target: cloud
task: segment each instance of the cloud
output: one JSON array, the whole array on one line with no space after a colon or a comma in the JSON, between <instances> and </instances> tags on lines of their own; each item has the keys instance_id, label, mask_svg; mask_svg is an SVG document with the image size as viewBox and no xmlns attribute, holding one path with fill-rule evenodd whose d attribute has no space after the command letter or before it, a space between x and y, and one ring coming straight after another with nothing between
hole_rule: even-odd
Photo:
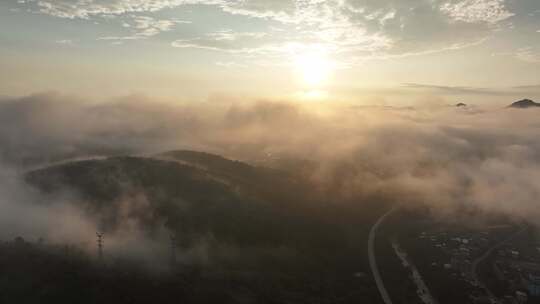
<instances>
[{"instance_id":1,"label":"cloud","mask_svg":"<svg viewBox=\"0 0 540 304\"><path fill-rule=\"evenodd\" d=\"M530 85L518 86L514 87L514 89L523 90L536 90L540 91L540 84L536 85Z\"/></svg>"},{"instance_id":2,"label":"cloud","mask_svg":"<svg viewBox=\"0 0 540 304\"><path fill-rule=\"evenodd\" d=\"M164 19L157 20L151 17L145 16L134 16L131 16L133 23L125 22L122 25L126 28L132 29L133 34L126 36L109 36L99 37L98 40L135 40L146 39L150 37L155 36L162 32L171 31L176 24L183 24L192 23L188 21L173 19L170 20Z\"/></svg>"},{"instance_id":3,"label":"cloud","mask_svg":"<svg viewBox=\"0 0 540 304\"><path fill-rule=\"evenodd\" d=\"M275 20L284 23L298 23L298 20L295 15L299 5L301 5L302 1L286 0L279 0L270 2L262 0L253 0L249 1L230 1L225 3L222 7L224 11L234 15L243 15L255 18ZM303 1L303 3L308 4L311 2L309 1Z\"/></svg>"},{"instance_id":4,"label":"cloud","mask_svg":"<svg viewBox=\"0 0 540 304\"><path fill-rule=\"evenodd\" d=\"M216 65L221 67L230 68L243 68L248 67L245 65L240 63L234 62L216 62Z\"/></svg>"},{"instance_id":5,"label":"cloud","mask_svg":"<svg viewBox=\"0 0 540 304\"><path fill-rule=\"evenodd\" d=\"M540 63L540 50L536 48L532 47L526 47L520 49L516 51L515 56L517 59L525 62L534 63Z\"/></svg>"},{"instance_id":6,"label":"cloud","mask_svg":"<svg viewBox=\"0 0 540 304\"><path fill-rule=\"evenodd\" d=\"M222 30L206 34L209 37L214 40L219 41L235 41L237 40L245 37L259 39L264 37L268 34L267 33L261 32L236 32L229 29L225 29L227 30Z\"/></svg>"},{"instance_id":7,"label":"cloud","mask_svg":"<svg viewBox=\"0 0 540 304\"><path fill-rule=\"evenodd\" d=\"M437 85L413 83L405 83L401 85L406 90L412 90L417 92L428 93L438 96L494 96L508 96L508 98L518 96L518 98L524 98L527 96L536 96L540 94L540 86L536 85L516 86L512 87L490 88L459 86L451 86Z\"/></svg>"},{"instance_id":8,"label":"cloud","mask_svg":"<svg viewBox=\"0 0 540 304\"><path fill-rule=\"evenodd\" d=\"M495 25L515 14L506 8L504 0L425 1L421 0L404 1L400 0L363 1L341 0L318 1L310 0L284 0L274 1L252 0L245 1L197 0L166 0L143 1L138 0L88 1L62 0L53 2L42 0L38 3L42 13L58 17L89 19L99 17L138 14L151 14L161 10L178 8L187 5L195 5L193 11L197 12L197 5L206 5L236 18L247 24L256 21L260 24L266 25L266 29L255 32L236 30L211 30L196 37L180 37L170 44L180 48L193 48L225 52L235 56L261 56L256 61L276 62L276 57L288 58L275 63L280 64L290 60L290 46L304 45L299 49L316 47L323 49L339 58L345 58L341 64L346 67L359 61L351 58L361 58L365 60L391 58L407 54L420 54L437 50L452 50L468 47L486 40L495 29ZM108 40L137 40L153 36L160 32L171 30L170 20L156 20L152 17L153 23L143 20L136 21L141 28L124 23L136 31L131 35L112 35L101 38Z\"/></svg>"},{"instance_id":9,"label":"cloud","mask_svg":"<svg viewBox=\"0 0 540 304\"><path fill-rule=\"evenodd\" d=\"M145 101L144 97L132 96L128 98L130 102L123 99L104 105L97 104L73 97L60 95L55 93L45 93L19 98L9 98L0 102L0 118L3 122L3 126L0 132L0 140L5 146L0 151L0 158L21 164L29 162L55 161L57 157L123 153L143 149L152 145L143 141L155 137L156 149L165 148L161 144L182 137L184 132L188 138L190 126L196 126L196 121L190 118L190 107L178 108L174 111L170 111L172 105L164 104L160 107ZM133 134L133 140L123 141L118 145L113 142L129 134ZM162 121L157 123L146 118L152 113L158 115ZM163 129L165 120L171 122L170 126ZM16 136L26 136L26 140L20 141ZM181 126L185 121L190 121L190 125ZM169 137L168 141L160 136Z\"/></svg>"},{"instance_id":10,"label":"cloud","mask_svg":"<svg viewBox=\"0 0 540 304\"><path fill-rule=\"evenodd\" d=\"M225 52L237 54L261 54L271 52L271 49L276 49L280 46L270 45L261 45L261 39L266 37L270 34L262 32L244 32L234 31L226 29L208 33L203 37L192 39L182 39L174 41L170 44L174 47L179 48L194 48L208 50Z\"/></svg>"},{"instance_id":11,"label":"cloud","mask_svg":"<svg viewBox=\"0 0 540 304\"><path fill-rule=\"evenodd\" d=\"M470 23L486 22L487 23L494 24L514 16L514 14L505 9L504 0L463 0L458 2L451 2L443 3L440 7L441 10L455 21L460 21Z\"/></svg>"},{"instance_id":12,"label":"cloud","mask_svg":"<svg viewBox=\"0 0 540 304\"><path fill-rule=\"evenodd\" d=\"M44 194L25 182L24 172L5 164L0 164L0 240L4 241L13 239L20 236L31 242L41 240L49 245L75 246L79 250L83 250L95 257L96 247L96 231L105 232L105 258L111 257L134 260L147 266L153 271L168 269L169 233L163 223L158 223L156 230L149 232L143 221L153 216L147 200L143 194L126 191L118 201L112 202L116 207L114 211L110 209L98 213L92 212L91 203L83 199L75 192L67 187L52 195ZM115 226L106 228L104 223L114 221ZM182 254L191 254L187 251Z\"/></svg>"},{"instance_id":13,"label":"cloud","mask_svg":"<svg viewBox=\"0 0 540 304\"><path fill-rule=\"evenodd\" d=\"M425 205L437 213L458 213L464 207L491 212L501 212L536 223L540 217L538 205L540 169L539 113L537 109L521 110L507 109L472 111L462 111L445 105L413 108L379 107L361 107L338 103L298 103L290 101L269 101L243 102L224 100L193 104L168 103L150 98L133 96L97 103L74 97L48 93L0 101L0 156L12 167L24 167L77 157L126 154L147 155L172 149L188 149L214 152L231 158L276 165L283 159L307 160L312 166L301 172L314 184L313 188L321 198L361 208L363 203L374 197L385 201ZM82 231L92 240L96 221L82 216L79 212L59 204L57 209L27 209L20 203L40 201L26 188L16 187L3 175L10 171L0 170L0 224L7 223L23 230L54 227L64 221L81 224L66 232ZM123 210L118 216L139 212L149 203L143 194L127 191L119 203ZM118 239L110 236L108 245L117 242L119 247L138 242L123 235L139 235L133 221L126 221L127 225L118 230ZM436 89L470 93L474 88L430 86ZM413 88L425 88L427 85L409 84ZM27 222L16 222L19 218L32 219ZM65 201L73 201L77 196L67 197ZM57 235L54 228L49 235Z\"/></svg>"},{"instance_id":14,"label":"cloud","mask_svg":"<svg viewBox=\"0 0 540 304\"><path fill-rule=\"evenodd\" d=\"M424 84L412 83L406 83L402 85L406 88L413 89L427 90L435 93L439 93L453 95L487 95L506 94L510 93L506 91L483 88L467 87L457 86L444 86Z\"/></svg>"},{"instance_id":15,"label":"cloud","mask_svg":"<svg viewBox=\"0 0 540 304\"><path fill-rule=\"evenodd\" d=\"M452 50L472 46L483 42L491 34L493 25L509 17L512 13L505 9L502 1L467 1L451 4L438 1L399 1L395 0L377 1L339 1L280 1L266 5L261 1L232 2L222 7L225 11L254 18L263 18L283 23L286 28L295 28L285 37L289 41L294 41L306 44L318 45L332 53L347 57L363 58L367 60L374 58L389 58L406 54L420 54L434 50ZM470 22L458 24L449 21L466 16Z\"/></svg>"},{"instance_id":16,"label":"cloud","mask_svg":"<svg viewBox=\"0 0 540 304\"><path fill-rule=\"evenodd\" d=\"M67 39L61 39L63 40L58 40L54 41L58 44L67 45L73 45L74 41L73 43L73 40Z\"/></svg>"},{"instance_id":17,"label":"cloud","mask_svg":"<svg viewBox=\"0 0 540 304\"><path fill-rule=\"evenodd\" d=\"M396 59L410 57L427 55L458 50L483 44L484 42L488 40L486 36L475 41L463 43L457 43L436 48L415 51L399 52L385 53L373 54L365 56L357 56L355 59L359 62L370 60L381 60Z\"/></svg>"},{"instance_id":18,"label":"cloud","mask_svg":"<svg viewBox=\"0 0 540 304\"><path fill-rule=\"evenodd\" d=\"M219 4L223 1L215 0L154 0L150 1L140 0L98 0L86 1L64 0L46 1L48 0L39 0L37 4L41 12L47 14L58 17L73 19L77 18L88 19L95 16L112 15L119 15L133 13L150 12L154 12L169 8L173 8L181 5L192 4Z\"/></svg>"},{"instance_id":19,"label":"cloud","mask_svg":"<svg viewBox=\"0 0 540 304\"><path fill-rule=\"evenodd\" d=\"M95 224L90 221L82 211L66 202L75 197L66 193L55 197L54 202L48 201L33 188L25 183L16 169L5 164L1 164L0 183L0 233L0 240L12 239L21 235L36 240L41 237L53 242L65 242L85 246L89 245L87 241L92 242L95 230Z\"/></svg>"},{"instance_id":20,"label":"cloud","mask_svg":"<svg viewBox=\"0 0 540 304\"><path fill-rule=\"evenodd\" d=\"M134 25L133 27L138 30L137 35L141 36L145 36L147 37L156 35L163 31L167 31L171 30L174 25L180 23L192 23L188 21L176 20L157 20L151 17L145 16L133 16Z\"/></svg>"}]
</instances>

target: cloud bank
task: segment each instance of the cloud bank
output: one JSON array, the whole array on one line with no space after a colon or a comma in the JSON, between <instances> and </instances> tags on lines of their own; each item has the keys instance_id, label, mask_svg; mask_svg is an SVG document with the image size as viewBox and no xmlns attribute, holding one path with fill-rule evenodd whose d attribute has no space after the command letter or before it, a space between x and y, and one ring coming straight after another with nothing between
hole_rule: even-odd
<instances>
[{"instance_id":1,"label":"cloud bank","mask_svg":"<svg viewBox=\"0 0 540 304\"><path fill-rule=\"evenodd\" d=\"M534 221L540 217L537 199L540 189L537 182L540 174L539 111L535 109L521 110L508 109L486 110L476 107L457 108L443 105L416 108L362 107L333 103L253 102L216 101L198 104L174 104L133 96L102 103L95 103L51 93L5 100L0 103L0 152L5 163L29 167L66 158L124 154L150 154L172 149L189 149L213 152L229 157L260 163L270 163L283 158L309 160L316 164L308 178L342 198L382 193L397 201L423 203L451 208L465 204L481 209L503 211Z\"/></svg>"}]
</instances>

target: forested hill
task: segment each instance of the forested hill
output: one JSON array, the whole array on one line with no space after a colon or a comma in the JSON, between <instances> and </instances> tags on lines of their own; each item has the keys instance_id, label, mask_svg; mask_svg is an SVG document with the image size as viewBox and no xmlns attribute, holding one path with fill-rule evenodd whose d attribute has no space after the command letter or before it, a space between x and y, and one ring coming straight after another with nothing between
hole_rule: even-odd
<instances>
[{"instance_id":1,"label":"forested hill","mask_svg":"<svg viewBox=\"0 0 540 304\"><path fill-rule=\"evenodd\" d=\"M310 192L306 190L307 182L299 182L286 172L252 166L213 155L189 151L163 153L159 158L122 157L74 162L30 172L26 177L27 181L51 196L64 191L77 194L77 202L92 215L99 218L105 230L112 231L121 225L126 216L141 224L150 232L163 225L187 239L210 234L223 241L254 245L260 243L270 243L274 245L289 243L300 245L312 239L313 232L320 229L322 219L313 210L323 206L322 202L310 199ZM334 242L337 236L324 237L325 233L317 235L317 241ZM330 232L332 228L327 227L323 230ZM164 161L164 156L171 158Z\"/></svg>"}]
</instances>

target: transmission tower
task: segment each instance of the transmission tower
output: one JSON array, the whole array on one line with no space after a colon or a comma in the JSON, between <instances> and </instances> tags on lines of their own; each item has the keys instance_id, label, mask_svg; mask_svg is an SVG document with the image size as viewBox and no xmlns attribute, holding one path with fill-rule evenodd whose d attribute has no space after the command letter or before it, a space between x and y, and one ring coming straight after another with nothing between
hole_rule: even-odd
<instances>
[{"instance_id":1,"label":"transmission tower","mask_svg":"<svg viewBox=\"0 0 540 304\"><path fill-rule=\"evenodd\" d=\"M176 252L177 242L177 238L175 234L170 234L170 240L171 258L171 264L173 267L176 263Z\"/></svg>"},{"instance_id":2,"label":"transmission tower","mask_svg":"<svg viewBox=\"0 0 540 304\"><path fill-rule=\"evenodd\" d=\"M96 232L97 240L98 252L98 256L101 261L103 258L103 235L105 234L98 232Z\"/></svg>"}]
</instances>

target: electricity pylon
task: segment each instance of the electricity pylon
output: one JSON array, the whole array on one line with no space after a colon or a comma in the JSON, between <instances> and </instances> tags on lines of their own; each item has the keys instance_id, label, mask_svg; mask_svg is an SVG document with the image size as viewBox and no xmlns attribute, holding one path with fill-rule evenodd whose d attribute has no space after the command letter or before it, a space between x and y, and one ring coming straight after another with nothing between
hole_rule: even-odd
<instances>
[{"instance_id":1,"label":"electricity pylon","mask_svg":"<svg viewBox=\"0 0 540 304\"><path fill-rule=\"evenodd\" d=\"M103 258L103 235L105 234L98 232L96 232L97 239L98 253L99 260L102 260Z\"/></svg>"}]
</instances>

